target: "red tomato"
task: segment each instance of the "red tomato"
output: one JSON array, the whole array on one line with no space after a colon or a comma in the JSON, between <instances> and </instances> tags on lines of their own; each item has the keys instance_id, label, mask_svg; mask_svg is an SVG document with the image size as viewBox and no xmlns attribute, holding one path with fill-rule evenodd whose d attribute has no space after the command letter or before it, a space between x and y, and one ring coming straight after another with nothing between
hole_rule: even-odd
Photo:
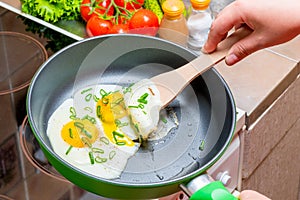
<instances>
[{"instance_id":1,"label":"red tomato","mask_svg":"<svg viewBox=\"0 0 300 200\"><path fill-rule=\"evenodd\" d=\"M144 0L114 0L115 3L118 7L128 9L139 9L143 6L144 2Z\"/></svg>"},{"instance_id":2,"label":"red tomato","mask_svg":"<svg viewBox=\"0 0 300 200\"><path fill-rule=\"evenodd\" d=\"M111 34L126 33L127 33L129 29L128 24L114 24L109 32Z\"/></svg>"},{"instance_id":3,"label":"red tomato","mask_svg":"<svg viewBox=\"0 0 300 200\"><path fill-rule=\"evenodd\" d=\"M105 20L95 15L96 16L92 16L88 21L86 26L86 30L89 37L94 36L108 34L113 25L112 24L110 20Z\"/></svg>"},{"instance_id":4,"label":"red tomato","mask_svg":"<svg viewBox=\"0 0 300 200\"><path fill-rule=\"evenodd\" d=\"M156 14L149 10L145 9L140 9L133 15L129 21L129 25L130 33L143 34L154 36L156 35L159 25L159 21L157 16L156 15Z\"/></svg>"},{"instance_id":5,"label":"red tomato","mask_svg":"<svg viewBox=\"0 0 300 200\"><path fill-rule=\"evenodd\" d=\"M95 0L97 1L89 0L82 0L82 2L80 8L81 17L86 21L87 21L94 15L103 15L106 13L107 16L112 16L114 13L114 8L112 5L110 6L111 3L111 0ZM109 8L109 10L107 10L108 8Z\"/></svg>"}]
</instances>

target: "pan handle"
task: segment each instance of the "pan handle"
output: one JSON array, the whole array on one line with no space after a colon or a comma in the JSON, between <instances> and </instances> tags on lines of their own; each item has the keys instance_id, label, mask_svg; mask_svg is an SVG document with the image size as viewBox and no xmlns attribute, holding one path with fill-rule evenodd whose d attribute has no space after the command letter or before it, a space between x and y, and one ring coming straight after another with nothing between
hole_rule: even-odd
<instances>
[{"instance_id":1,"label":"pan handle","mask_svg":"<svg viewBox=\"0 0 300 200\"><path fill-rule=\"evenodd\" d=\"M190 200L238 200L238 198L229 192L221 182L222 181L215 181L207 174L202 174L191 181L184 185L181 185L181 187L185 193L189 196L190 196Z\"/></svg>"}]
</instances>

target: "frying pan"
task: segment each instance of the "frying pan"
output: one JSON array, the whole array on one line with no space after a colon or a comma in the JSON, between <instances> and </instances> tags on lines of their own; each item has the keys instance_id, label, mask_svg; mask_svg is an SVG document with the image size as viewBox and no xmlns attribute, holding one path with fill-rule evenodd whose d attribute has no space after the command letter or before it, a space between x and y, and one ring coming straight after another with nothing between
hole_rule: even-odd
<instances>
[{"instance_id":1,"label":"frying pan","mask_svg":"<svg viewBox=\"0 0 300 200\"><path fill-rule=\"evenodd\" d=\"M218 72L213 68L197 78L169 105L175 112L179 123L178 127L170 131L164 138L154 141L150 141L129 159L125 169L119 177L111 180L100 178L88 173L84 172L61 159L53 150L46 133L48 119L58 106L66 99L71 97L78 89L97 84L115 84L125 86L145 78L150 78L156 75L179 67L196 58L195 54L188 50L173 43L157 38L140 35L128 34L124 35L109 35L86 39L75 43L61 50L51 57L42 65L33 78L28 91L27 108L29 122L35 136L49 162L66 178L83 189L105 197L119 199L146 199L162 197L180 191L180 185L189 183L194 178L202 174L221 157L231 140L234 132L236 111L233 98L229 88Z\"/></svg>"}]
</instances>

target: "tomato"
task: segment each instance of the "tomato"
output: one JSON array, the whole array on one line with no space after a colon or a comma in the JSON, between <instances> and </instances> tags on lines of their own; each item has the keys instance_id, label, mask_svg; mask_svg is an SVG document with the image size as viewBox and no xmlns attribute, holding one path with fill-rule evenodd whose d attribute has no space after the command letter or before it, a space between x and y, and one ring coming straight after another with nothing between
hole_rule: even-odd
<instances>
[{"instance_id":1,"label":"tomato","mask_svg":"<svg viewBox=\"0 0 300 200\"><path fill-rule=\"evenodd\" d=\"M144 2L144 0L114 0L115 3L118 7L128 9L126 10L135 9L139 9L143 6Z\"/></svg>"},{"instance_id":2,"label":"tomato","mask_svg":"<svg viewBox=\"0 0 300 200\"><path fill-rule=\"evenodd\" d=\"M127 33L129 29L128 24L114 24L109 32L111 34L126 33Z\"/></svg>"},{"instance_id":3,"label":"tomato","mask_svg":"<svg viewBox=\"0 0 300 200\"><path fill-rule=\"evenodd\" d=\"M88 20L88 21L86 25L86 30L89 37L94 36L108 34L112 27L113 26L110 20L105 20L95 15Z\"/></svg>"},{"instance_id":4,"label":"tomato","mask_svg":"<svg viewBox=\"0 0 300 200\"><path fill-rule=\"evenodd\" d=\"M86 22L94 15L103 15L106 13L107 16L113 16L114 12L114 8L111 4L111 0L94 0L96 1L90 0L83 0L81 4L80 9L81 16Z\"/></svg>"},{"instance_id":5,"label":"tomato","mask_svg":"<svg viewBox=\"0 0 300 200\"><path fill-rule=\"evenodd\" d=\"M145 9L140 9L133 15L129 21L129 25L130 33L143 34L154 36L156 35L159 26L159 22L158 18L155 13L149 10Z\"/></svg>"}]
</instances>

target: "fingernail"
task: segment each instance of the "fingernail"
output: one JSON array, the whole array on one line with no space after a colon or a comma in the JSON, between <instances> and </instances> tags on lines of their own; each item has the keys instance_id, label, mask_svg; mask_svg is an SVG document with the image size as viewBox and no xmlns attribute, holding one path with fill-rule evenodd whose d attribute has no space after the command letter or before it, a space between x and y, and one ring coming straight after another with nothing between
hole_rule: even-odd
<instances>
[{"instance_id":1,"label":"fingernail","mask_svg":"<svg viewBox=\"0 0 300 200\"><path fill-rule=\"evenodd\" d=\"M202 52L206 54L209 52L206 50L206 42L203 47L201 49Z\"/></svg>"},{"instance_id":2,"label":"fingernail","mask_svg":"<svg viewBox=\"0 0 300 200\"><path fill-rule=\"evenodd\" d=\"M238 57L233 53L229 54L227 57L226 55L225 61L227 65L232 65L239 61Z\"/></svg>"}]
</instances>

